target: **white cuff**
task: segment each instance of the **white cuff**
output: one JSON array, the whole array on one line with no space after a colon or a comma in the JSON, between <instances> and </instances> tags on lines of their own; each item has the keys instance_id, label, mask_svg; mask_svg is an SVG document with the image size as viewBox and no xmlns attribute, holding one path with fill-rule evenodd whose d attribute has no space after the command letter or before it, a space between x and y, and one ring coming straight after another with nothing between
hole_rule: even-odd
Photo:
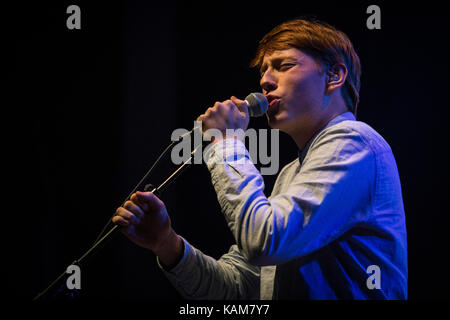
<instances>
[{"instance_id":1,"label":"white cuff","mask_svg":"<svg viewBox=\"0 0 450 320\"><path fill-rule=\"evenodd\" d=\"M238 164L252 163L252 161L244 143L240 140L234 137L224 139L212 144L208 145L204 152L204 158L208 169L212 169L216 164L233 163Z\"/></svg>"}]
</instances>

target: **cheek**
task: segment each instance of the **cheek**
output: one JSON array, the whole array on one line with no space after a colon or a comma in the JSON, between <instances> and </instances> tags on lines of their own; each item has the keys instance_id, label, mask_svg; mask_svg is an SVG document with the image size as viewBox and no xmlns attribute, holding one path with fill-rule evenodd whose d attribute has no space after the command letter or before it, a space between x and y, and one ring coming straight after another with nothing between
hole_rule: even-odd
<instances>
[{"instance_id":1,"label":"cheek","mask_svg":"<svg viewBox=\"0 0 450 320\"><path fill-rule=\"evenodd\" d=\"M325 87L323 77L315 72L304 74L288 79L286 84L289 89L293 101L303 104L312 104L321 103Z\"/></svg>"}]
</instances>

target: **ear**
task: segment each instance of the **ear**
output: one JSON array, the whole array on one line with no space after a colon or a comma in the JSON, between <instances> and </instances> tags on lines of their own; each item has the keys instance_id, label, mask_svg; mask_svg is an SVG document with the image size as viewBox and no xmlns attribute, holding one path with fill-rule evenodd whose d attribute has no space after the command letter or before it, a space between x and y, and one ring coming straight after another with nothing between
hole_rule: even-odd
<instances>
[{"instance_id":1,"label":"ear","mask_svg":"<svg viewBox=\"0 0 450 320\"><path fill-rule=\"evenodd\" d=\"M328 70L326 80L327 81L326 86L326 93L330 93L335 90L338 89L344 85L348 72L346 67L344 64L338 63L333 66Z\"/></svg>"}]
</instances>

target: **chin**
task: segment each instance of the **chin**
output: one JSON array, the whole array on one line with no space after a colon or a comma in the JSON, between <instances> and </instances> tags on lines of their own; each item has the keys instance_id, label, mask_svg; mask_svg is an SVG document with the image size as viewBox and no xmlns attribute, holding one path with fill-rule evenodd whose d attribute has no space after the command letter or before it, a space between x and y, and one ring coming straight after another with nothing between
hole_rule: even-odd
<instances>
[{"instance_id":1,"label":"chin","mask_svg":"<svg viewBox=\"0 0 450 320\"><path fill-rule=\"evenodd\" d=\"M271 115L267 115L268 123L269 127L273 129L278 129L282 131L286 131L283 129L288 126L289 126L289 121L286 120L289 120L285 117L284 113L276 113L278 114Z\"/></svg>"}]
</instances>

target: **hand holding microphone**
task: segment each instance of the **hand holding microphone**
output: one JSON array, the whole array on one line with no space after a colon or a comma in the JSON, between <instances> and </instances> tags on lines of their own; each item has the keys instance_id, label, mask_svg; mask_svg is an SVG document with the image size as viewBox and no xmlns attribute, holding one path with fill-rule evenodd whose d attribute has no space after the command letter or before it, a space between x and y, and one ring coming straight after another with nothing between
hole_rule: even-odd
<instances>
[{"instance_id":1,"label":"hand holding microphone","mask_svg":"<svg viewBox=\"0 0 450 320\"><path fill-rule=\"evenodd\" d=\"M221 102L216 102L213 107L208 108L205 113L199 116L196 121L202 121L202 130L203 132L209 129L217 129L222 132L224 138L226 134L226 129L230 129L234 130L241 129L245 131L247 129L249 121L249 117L255 117L262 116L268 110L268 102L265 96L261 93L252 93L247 96L245 100L241 100L233 96L228 100Z\"/></svg>"}]
</instances>

